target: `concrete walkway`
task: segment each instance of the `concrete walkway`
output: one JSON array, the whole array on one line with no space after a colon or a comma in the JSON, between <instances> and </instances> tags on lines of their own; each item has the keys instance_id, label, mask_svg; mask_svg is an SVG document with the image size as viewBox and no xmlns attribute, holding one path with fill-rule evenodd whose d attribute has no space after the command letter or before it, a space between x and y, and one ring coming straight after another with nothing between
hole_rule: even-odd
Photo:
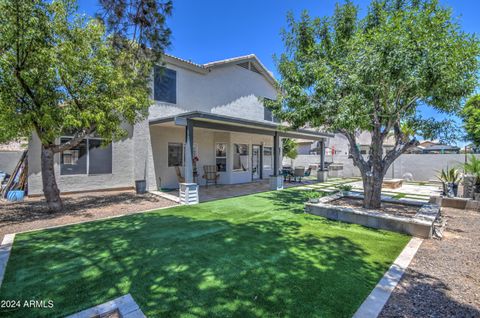
<instances>
[{"instance_id":1,"label":"concrete walkway","mask_svg":"<svg viewBox=\"0 0 480 318\"><path fill-rule=\"evenodd\" d=\"M263 192L271 191L269 181L267 178L266 180L262 180L248 183L236 184L225 184L219 185L199 186L199 201L204 202L233 197L246 195ZM151 193L158 195L176 202L178 202L178 198L179 194L177 189L169 192L151 191ZM318 182L314 179L308 179L301 182L284 182L284 188L314 185Z\"/></svg>"},{"instance_id":2,"label":"concrete walkway","mask_svg":"<svg viewBox=\"0 0 480 318\"><path fill-rule=\"evenodd\" d=\"M252 182L239 184L199 186L199 201L203 202L263 192L270 191L269 179ZM427 202L430 196L439 194L440 190L439 185L429 184L405 183L400 189L385 189L382 193L384 196L413 201ZM284 188L297 187L300 189L314 189L319 191L330 192L338 191L337 186L341 184L347 184L352 185L354 191L363 192L362 183L359 178L331 178L326 182L320 183L313 177L308 177L299 182L284 182ZM174 190L169 192L152 191L152 193L163 197L178 203L178 190Z\"/></svg>"}]
</instances>

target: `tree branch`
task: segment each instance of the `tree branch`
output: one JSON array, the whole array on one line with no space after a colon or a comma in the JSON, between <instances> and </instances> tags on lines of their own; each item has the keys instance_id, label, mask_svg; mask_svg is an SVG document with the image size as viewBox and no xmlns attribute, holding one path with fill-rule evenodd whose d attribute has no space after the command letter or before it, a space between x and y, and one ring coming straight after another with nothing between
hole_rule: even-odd
<instances>
[{"instance_id":1,"label":"tree branch","mask_svg":"<svg viewBox=\"0 0 480 318\"><path fill-rule=\"evenodd\" d=\"M369 164L366 162L361 154L359 149L357 148L355 135L353 133L349 132L346 130L340 130L339 133L343 134L347 139L349 142L350 148L350 152L352 156L353 160L355 164L362 172L366 172L369 168Z\"/></svg>"},{"instance_id":2,"label":"tree branch","mask_svg":"<svg viewBox=\"0 0 480 318\"><path fill-rule=\"evenodd\" d=\"M396 141L395 146L392 150L388 151L382 161L383 165L384 173L386 173L391 164L401 155L411 148L418 145L420 143L414 138L412 139L408 141L408 142L404 144L399 138L399 134L397 137L396 135Z\"/></svg>"},{"instance_id":3,"label":"tree branch","mask_svg":"<svg viewBox=\"0 0 480 318\"><path fill-rule=\"evenodd\" d=\"M76 146L86 137L91 134L95 131L96 127L95 125L94 125L89 128L83 130L76 133L75 134L72 139L69 140L69 141L59 145L57 145L53 148L53 152L56 153L65 151L70 149Z\"/></svg>"}]
</instances>

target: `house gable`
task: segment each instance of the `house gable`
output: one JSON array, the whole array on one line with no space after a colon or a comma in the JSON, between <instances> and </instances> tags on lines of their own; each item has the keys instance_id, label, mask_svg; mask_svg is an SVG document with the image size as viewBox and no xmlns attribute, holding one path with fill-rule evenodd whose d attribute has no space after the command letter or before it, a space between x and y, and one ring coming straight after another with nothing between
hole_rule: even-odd
<instances>
[{"instance_id":1,"label":"house gable","mask_svg":"<svg viewBox=\"0 0 480 318\"><path fill-rule=\"evenodd\" d=\"M273 121L265 110L262 98L276 99L277 93L275 81L273 76L253 54L241 57L208 63L203 65L166 55L163 66L168 69L176 72L176 98L174 103L157 100L150 110L150 119L166 117L191 111L202 111L260 121Z\"/></svg>"}]
</instances>

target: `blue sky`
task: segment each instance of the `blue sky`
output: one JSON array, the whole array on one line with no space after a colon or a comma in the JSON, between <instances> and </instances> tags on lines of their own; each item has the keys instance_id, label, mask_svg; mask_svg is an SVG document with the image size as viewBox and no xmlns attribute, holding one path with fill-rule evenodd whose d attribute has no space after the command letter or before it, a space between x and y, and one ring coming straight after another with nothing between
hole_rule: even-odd
<instances>
[{"instance_id":1,"label":"blue sky","mask_svg":"<svg viewBox=\"0 0 480 318\"><path fill-rule=\"evenodd\" d=\"M172 31L172 45L166 52L179 57L201 63L253 53L257 55L264 65L275 74L277 74L272 56L283 52L283 44L280 37L280 30L286 26L286 15L288 11L293 11L297 17L303 9L308 10L312 16L320 16L331 15L337 0L241 0L237 1L229 0L173 0L174 8L173 15L168 19L168 24ZM480 34L480 24L478 17L480 10L480 0L441 0L442 4L450 7L465 31ZM96 13L98 0L79 0L79 10L88 14ZM424 108L421 113L425 116L445 117L445 115L436 113L430 109ZM364 13L370 0L354 0Z\"/></svg>"}]
</instances>

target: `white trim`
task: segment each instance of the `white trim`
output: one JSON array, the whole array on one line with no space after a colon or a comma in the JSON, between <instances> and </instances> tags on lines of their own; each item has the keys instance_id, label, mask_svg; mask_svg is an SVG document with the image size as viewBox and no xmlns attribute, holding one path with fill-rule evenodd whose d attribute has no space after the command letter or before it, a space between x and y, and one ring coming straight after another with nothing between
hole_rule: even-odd
<instances>
[{"instance_id":1,"label":"white trim","mask_svg":"<svg viewBox=\"0 0 480 318\"><path fill-rule=\"evenodd\" d=\"M217 158L221 159L225 159L225 171L216 171L219 173L227 173L228 171L228 166L227 168L228 162L228 153L229 155L228 146L229 142L224 142L218 141L220 142L215 142L214 149L214 153L215 165L217 165ZM218 144L223 144L225 145L225 149L226 155L223 157L219 157L216 155L217 145Z\"/></svg>"},{"instance_id":2,"label":"white trim","mask_svg":"<svg viewBox=\"0 0 480 318\"><path fill-rule=\"evenodd\" d=\"M167 158L167 168L177 167L174 165L170 165L169 160L169 150L170 144L174 144L181 145L181 152L182 150L181 157L181 165L178 167L183 167L184 165L185 147L183 142L168 142L167 140L167 152L166 150Z\"/></svg>"},{"instance_id":3,"label":"white trim","mask_svg":"<svg viewBox=\"0 0 480 318\"><path fill-rule=\"evenodd\" d=\"M253 181L262 180L263 176L263 148L262 144L251 144L251 154L250 158L251 164L251 179L253 183ZM260 160L260 161L257 168L256 175L257 173L257 178L254 178L254 174L253 169L254 168L253 163L253 158L254 148L255 146L259 147L259 151L257 161L257 163L259 158Z\"/></svg>"},{"instance_id":4,"label":"white trim","mask_svg":"<svg viewBox=\"0 0 480 318\"><path fill-rule=\"evenodd\" d=\"M178 75L178 71L174 69L170 68L166 66L158 65L156 64L155 66L161 67L175 72L175 103L170 102L161 100L156 100L155 97L155 67L153 67L153 77L152 84L153 82L152 92L153 98L151 99L155 102L154 103L171 105L176 106L178 105Z\"/></svg>"},{"instance_id":5,"label":"white trim","mask_svg":"<svg viewBox=\"0 0 480 318\"><path fill-rule=\"evenodd\" d=\"M398 284L409 264L414 257L423 241L421 238L413 237L400 254L376 286L358 309L352 318L376 318L381 312L395 288Z\"/></svg>"},{"instance_id":6,"label":"white trim","mask_svg":"<svg viewBox=\"0 0 480 318\"><path fill-rule=\"evenodd\" d=\"M232 150L232 172L237 173L245 173L250 172L250 163L249 161L251 160L250 155L250 148L251 144L247 143L243 143L233 142L232 144L231 142ZM234 165L233 167L234 161L233 163L235 152L235 144L240 145L246 145L247 147L247 154L248 158L247 161L248 165L247 170L239 169L234 169Z\"/></svg>"},{"instance_id":7,"label":"white trim","mask_svg":"<svg viewBox=\"0 0 480 318\"><path fill-rule=\"evenodd\" d=\"M16 234L6 234L4 237L2 242L0 246L0 286L2 284L8 261L12 247L14 241L15 235Z\"/></svg>"},{"instance_id":8,"label":"white trim","mask_svg":"<svg viewBox=\"0 0 480 318\"><path fill-rule=\"evenodd\" d=\"M262 156L263 156L262 161L263 161L263 165L262 169L265 170L272 170L273 168L273 146L269 146L263 145L263 149ZM265 164L265 148L270 148L271 150L271 156L270 154L271 159L270 161L270 165L266 167Z\"/></svg>"},{"instance_id":9,"label":"white trim","mask_svg":"<svg viewBox=\"0 0 480 318\"><path fill-rule=\"evenodd\" d=\"M95 140L101 140L99 141L105 140L105 138L97 137L84 137L86 138L81 139L86 141L86 173L68 174L63 174L61 173L62 169L61 170L63 152L59 152L59 176L63 177L78 176L94 176L109 175L113 175L114 152L113 149L114 142L112 141L108 144L111 145L111 172L109 173L90 173L90 154L89 141L90 139ZM58 139L61 144L61 138L73 138L73 136L62 136L58 138ZM70 150L72 149L67 149Z\"/></svg>"},{"instance_id":10,"label":"white trim","mask_svg":"<svg viewBox=\"0 0 480 318\"><path fill-rule=\"evenodd\" d=\"M95 317L109 313L115 310L119 312L121 317L136 317L134 318L146 317L141 310L138 305L130 294L125 295L117 298L102 304L96 306L68 316L65 318L88 318Z\"/></svg>"}]
</instances>

